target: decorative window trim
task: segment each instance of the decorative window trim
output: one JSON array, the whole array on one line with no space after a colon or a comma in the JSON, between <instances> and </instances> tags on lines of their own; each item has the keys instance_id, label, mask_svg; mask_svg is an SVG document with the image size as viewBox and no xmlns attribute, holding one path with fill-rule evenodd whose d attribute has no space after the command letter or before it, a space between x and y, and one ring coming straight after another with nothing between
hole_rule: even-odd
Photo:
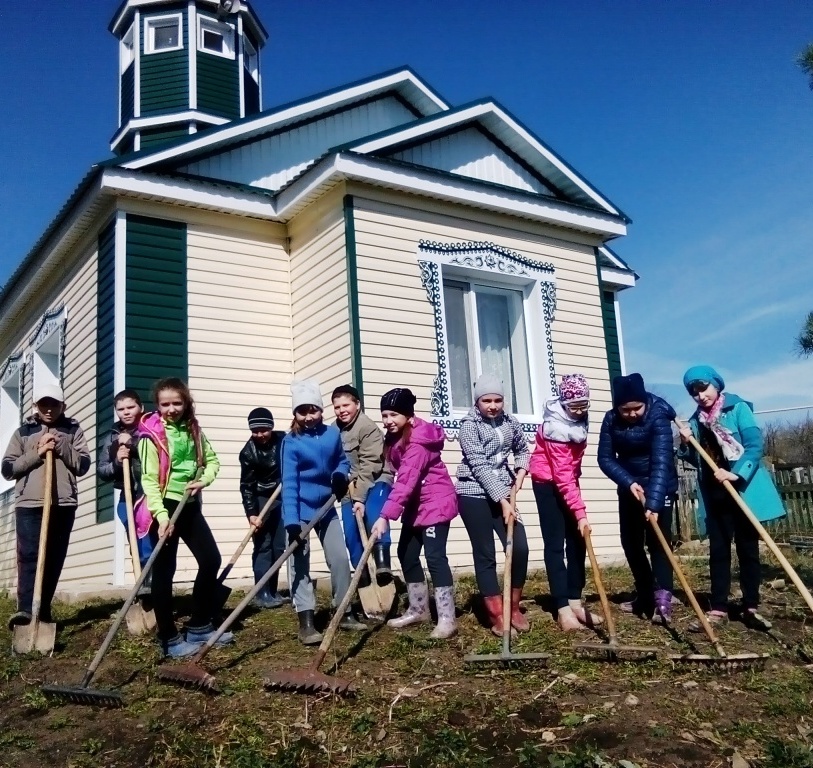
<instances>
[{"instance_id":1,"label":"decorative window trim","mask_svg":"<svg viewBox=\"0 0 813 768\"><path fill-rule=\"evenodd\" d=\"M60 334L57 356L57 379L60 386L64 385L65 354L67 341L67 321L68 317L67 308L63 303L43 315L37 328L29 339L29 345L31 349L27 362L27 366L32 375L32 385L37 386L33 379L36 368L35 356L40 348L49 341L54 334Z\"/></svg>"},{"instance_id":2,"label":"decorative window trim","mask_svg":"<svg viewBox=\"0 0 813 768\"><path fill-rule=\"evenodd\" d=\"M145 55L159 54L177 50L182 50L184 47L183 20L183 13L175 13L156 16L151 16L144 18L144 51ZM169 21L173 21L177 22L178 28L178 44L172 47L156 49L155 44L154 27Z\"/></svg>"},{"instance_id":3,"label":"decorative window trim","mask_svg":"<svg viewBox=\"0 0 813 768\"><path fill-rule=\"evenodd\" d=\"M8 357L0 370L0 390L6 390L8 382L17 377L17 396L18 400L16 413L13 423L14 430L18 428L23 422L25 413L24 404L25 378L24 379L26 365L23 352ZM0 452L5 450L14 431L8 428L12 425L5 422L8 414L3 411L2 404L5 398L0 395L0 416L3 420L2 439L0 439ZM7 493L12 492L16 483L0 478L0 498L4 501Z\"/></svg>"},{"instance_id":4,"label":"decorative window trim","mask_svg":"<svg viewBox=\"0 0 813 768\"><path fill-rule=\"evenodd\" d=\"M217 20L217 19L199 14L197 17L198 21L197 30L197 47L198 51L231 60L236 60L236 30L231 24ZM208 30L221 35L223 39L225 50L217 51L204 47L203 42L204 32Z\"/></svg>"},{"instance_id":5,"label":"decorative window trim","mask_svg":"<svg viewBox=\"0 0 813 768\"><path fill-rule=\"evenodd\" d=\"M556 386L551 325L556 313L556 286L554 266L550 263L532 260L518 253L489 242L441 243L422 239L419 243L418 262L422 283L433 310L438 359L438 373L434 379L430 401L432 421L442 427L449 439L456 439L461 420L453 414L451 404L451 389L443 297L442 269L444 265L487 274L523 278L539 285L545 350L547 357L547 373L552 392ZM530 436L536 432L538 423L521 420L524 433ZM538 392L534 391L535 411L541 415L542 405L538 400ZM534 335L540 333L538 328L533 331Z\"/></svg>"}]
</instances>

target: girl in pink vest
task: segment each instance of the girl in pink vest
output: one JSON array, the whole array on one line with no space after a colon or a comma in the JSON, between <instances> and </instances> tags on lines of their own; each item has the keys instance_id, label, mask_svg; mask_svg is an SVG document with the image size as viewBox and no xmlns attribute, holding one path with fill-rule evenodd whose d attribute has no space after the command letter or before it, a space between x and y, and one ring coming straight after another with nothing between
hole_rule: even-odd
<instances>
[{"instance_id":1,"label":"girl in pink vest","mask_svg":"<svg viewBox=\"0 0 813 768\"><path fill-rule=\"evenodd\" d=\"M535 449L530 460L530 470L544 544L544 559L552 597L558 613L558 625L565 631L584 629L602 623L602 618L584 609L581 599L585 583L585 547L583 531L590 531L585 504L580 491L579 481L588 432L589 386L583 374L564 375L559 388L559 397L545 403L543 422L538 428Z\"/></svg>"},{"instance_id":2,"label":"girl in pink vest","mask_svg":"<svg viewBox=\"0 0 813 768\"><path fill-rule=\"evenodd\" d=\"M402 528L397 550L409 596L409 608L403 616L389 621L389 626L400 628L430 620L428 589L419 557L423 549L433 584L439 622L430 636L436 639L447 639L457 632L453 588L453 579L446 552L450 522L458 513L456 493L447 469L441 458L445 437L441 427L416 417L414 410L416 399L410 389L398 388L389 391L381 399L382 420L387 434L385 440L385 459L395 473L392 490L381 511L379 520L373 525L371 534L379 537L389 530L389 521L402 519Z\"/></svg>"},{"instance_id":3,"label":"girl in pink vest","mask_svg":"<svg viewBox=\"0 0 813 768\"><path fill-rule=\"evenodd\" d=\"M186 384L178 378L165 378L155 384L153 390L157 411L143 418L139 427L138 449L142 467L141 481L144 495L137 506L148 510L157 528L157 536L167 538L153 566L152 599L157 625L159 643L164 654L176 658L193 655L214 632L212 617L220 607L217 603L217 577L222 559L210 528L202 513L200 491L213 482L219 470L219 461L196 420L194 402ZM179 538L185 542L199 566L192 593L192 611L185 639L177 630L172 611L172 593ZM193 493L175 524L170 526L170 518L187 489ZM217 643L224 644L234 641L232 633L225 633Z\"/></svg>"}]
</instances>

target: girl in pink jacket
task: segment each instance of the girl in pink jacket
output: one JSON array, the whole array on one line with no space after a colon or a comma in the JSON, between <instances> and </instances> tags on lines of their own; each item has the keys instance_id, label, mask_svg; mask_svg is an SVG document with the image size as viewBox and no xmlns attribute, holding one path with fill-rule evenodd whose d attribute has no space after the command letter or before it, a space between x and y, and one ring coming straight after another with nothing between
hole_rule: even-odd
<instances>
[{"instance_id":1,"label":"girl in pink jacket","mask_svg":"<svg viewBox=\"0 0 813 768\"><path fill-rule=\"evenodd\" d=\"M447 639L457 632L453 591L453 579L446 552L450 522L458 513L456 493L447 469L440 456L446 439L441 427L424 421L414 415L415 397L409 389L399 388L389 391L381 399L382 420L387 433L385 439L385 458L395 474L392 490L370 534L379 537L389 530L389 521L402 519L402 527L397 551L408 590L409 606L405 614L388 622L389 626L400 628L430 620L428 589L419 556L423 548L433 584L439 622L430 636L436 639Z\"/></svg>"},{"instance_id":2,"label":"girl in pink jacket","mask_svg":"<svg viewBox=\"0 0 813 768\"><path fill-rule=\"evenodd\" d=\"M544 558L553 601L558 612L558 624L563 631L584 629L602 623L602 618L585 610L581 598L585 583L585 547L583 531L589 529L584 501L581 495L579 481L588 432L589 386L583 374L564 375L559 387L559 397L546 402L542 425L538 427L535 449L530 460L530 470L544 544Z\"/></svg>"}]
</instances>

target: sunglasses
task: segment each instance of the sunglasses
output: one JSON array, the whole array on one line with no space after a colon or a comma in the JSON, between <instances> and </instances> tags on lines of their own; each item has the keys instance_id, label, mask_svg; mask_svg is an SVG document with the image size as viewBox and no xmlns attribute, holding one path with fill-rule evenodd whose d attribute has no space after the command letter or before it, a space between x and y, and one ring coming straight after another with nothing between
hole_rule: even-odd
<instances>
[{"instance_id":1,"label":"sunglasses","mask_svg":"<svg viewBox=\"0 0 813 768\"><path fill-rule=\"evenodd\" d=\"M690 382L688 386L689 392L693 395L697 395L701 393L707 389L710 385L710 381L699 380L695 380Z\"/></svg>"}]
</instances>

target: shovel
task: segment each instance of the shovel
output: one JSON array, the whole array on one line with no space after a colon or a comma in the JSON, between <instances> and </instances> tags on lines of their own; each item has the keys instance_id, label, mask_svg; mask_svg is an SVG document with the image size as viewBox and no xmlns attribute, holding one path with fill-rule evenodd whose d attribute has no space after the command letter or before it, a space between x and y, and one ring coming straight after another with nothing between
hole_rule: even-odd
<instances>
[{"instance_id":1,"label":"shovel","mask_svg":"<svg viewBox=\"0 0 813 768\"><path fill-rule=\"evenodd\" d=\"M13 653L26 654L35 650L44 655L53 654L56 636L56 624L40 622L39 617L41 606L42 591L48 532L52 502L54 463L53 450L48 450L45 455L45 475L43 505L32 606L32 617L29 625L16 625L13 630L12 645Z\"/></svg>"},{"instance_id":2,"label":"shovel","mask_svg":"<svg viewBox=\"0 0 813 768\"><path fill-rule=\"evenodd\" d=\"M384 586L378 586L376 569L373 558L368 558L367 563L371 580L370 585L358 588L358 593L365 615L374 620L383 621L389 614L396 596L395 585L392 581ZM366 547L368 540L364 518L362 513L359 511L354 513L362 543Z\"/></svg>"},{"instance_id":3,"label":"shovel","mask_svg":"<svg viewBox=\"0 0 813 768\"><path fill-rule=\"evenodd\" d=\"M167 538L165 534L158 541L151 555L123 606L119 611L103 642L86 671L80 684L75 686L52 684L41 685L41 689L46 695L84 705L96 705L110 707L121 707L124 703L121 693L115 690L93 689L89 687L120 626L154 564ZM170 528L176 523L192 493L187 490L180 501L169 521ZM197 471L194 479L198 480L203 472L202 468Z\"/></svg>"},{"instance_id":4,"label":"shovel","mask_svg":"<svg viewBox=\"0 0 813 768\"><path fill-rule=\"evenodd\" d=\"M218 579L217 593L218 595L218 611L222 609L231 594L232 589L226 586L224 582L242 554L251 538L264 523L269 513L271 508L281 493L282 486L278 485L260 512L259 516L259 522L257 527L251 526L239 545L237 549L229 561L223 569Z\"/></svg>"},{"instance_id":5,"label":"shovel","mask_svg":"<svg viewBox=\"0 0 813 768\"><path fill-rule=\"evenodd\" d=\"M123 484L127 514L127 521L128 535L134 578L137 582L141 575L141 569L135 524L131 478L131 472L130 459L127 457L122 460L123 472ZM146 610L140 602L132 604L125 615L128 631L133 635L144 635L154 630L156 626L155 616L153 610Z\"/></svg>"}]
</instances>

